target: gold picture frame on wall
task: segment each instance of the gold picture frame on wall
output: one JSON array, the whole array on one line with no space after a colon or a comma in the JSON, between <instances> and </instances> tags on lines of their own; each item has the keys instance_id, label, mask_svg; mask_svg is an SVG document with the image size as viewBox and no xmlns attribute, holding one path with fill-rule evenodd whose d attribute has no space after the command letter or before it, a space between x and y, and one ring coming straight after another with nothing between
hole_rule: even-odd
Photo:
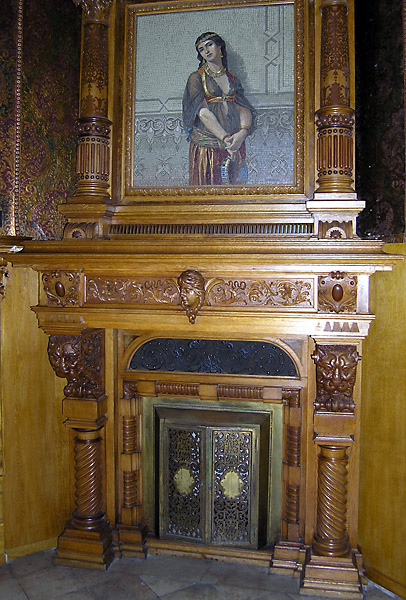
<instances>
[{"instance_id":1,"label":"gold picture frame on wall","mask_svg":"<svg viewBox=\"0 0 406 600\"><path fill-rule=\"evenodd\" d=\"M308 162L309 134L305 127L309 102L307 79L310 74L305 70L306 52L305 25L308 7L304 0L285 0L247 3L242 0L227 2L163 2L139 4L128 3L125 7L123 118L122 123L122 197L125 201L172 200L190 202L191 195L204 203L235 201L303 202L309 192ZM187 90L189 76L205 70L203 64L200 70L195 40L207 32L215 32L226 44L229 73L234 75L235 88L241 83L247 103L253 107L249 133L245 141L245 152L239 151L232 156L222 148L223 154L215 159L219 165L221 180L208 179L197 185L190 174L196 167L196 154L190 154L191 144L184 115L187 109ZM206 102L233 108L238 101L210 94L205 73L201 78Z\"/></svg>"}]
</instances>

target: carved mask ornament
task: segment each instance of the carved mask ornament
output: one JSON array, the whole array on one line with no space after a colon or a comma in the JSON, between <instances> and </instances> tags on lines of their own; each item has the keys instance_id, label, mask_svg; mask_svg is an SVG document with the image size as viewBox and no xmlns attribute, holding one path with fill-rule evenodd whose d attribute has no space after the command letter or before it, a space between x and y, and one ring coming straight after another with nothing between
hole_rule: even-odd
<instances>
[{"instance_id":1,"label":"carved mask ornament","mask_svg":"<svg viewBox=\"0 0 406 600\"><path fill-rule=\"evenodd\" d=\"M319 345L312 357L316 364L317 368L316 374L317 386L317 398L315 404L316 410L339 412L353 412L354 407L353 400L353 388L355 383L357 363L361 358L356 350L355 346L349 345L321 346Z\"/></svg>"},{"instance_id":2,"label":"carved mask ornament","mask_svg":"<svg viewBox=\"0 0 406 600\"><path fill-rule=\"evenodd\" d=\"M205 297L205 280L200 272L193 270L185 270L178 278L178 283L180 295L181 305L185 311L189 319L190 323L194 324L197 315L204 303Z\"/></svg>"},{"instance_id":3,"label":"carved mask ornament","mask_svg":"<svg viewBox=\"0 0 406 600\"><path fill-rule=\"evenodd\" d=\"M65 397L88 398L98 398L104 393L103 386L103 337L101 332L78 336L60 335L50 336L48 347L49 359L57 377L66 378L68 382L64 389Z\"/></svg>"}]
</instances>

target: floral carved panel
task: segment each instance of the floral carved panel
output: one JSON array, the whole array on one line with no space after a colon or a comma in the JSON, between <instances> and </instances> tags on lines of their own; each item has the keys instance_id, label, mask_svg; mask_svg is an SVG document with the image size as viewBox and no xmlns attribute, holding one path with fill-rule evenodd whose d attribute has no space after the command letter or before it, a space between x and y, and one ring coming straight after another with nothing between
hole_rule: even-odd
<instances>
[{"instance_id":1,"label":"floral carved panel","mask_svg":"<svg viewBox=\"0 0 406 600\"><path fill-rule=\"evenodd\" d=\"M179 290L175 279L167 279L163 278L153 279L118 278L94 277L89 277L86 281L86 303L98 304L103 303L153 304L179 304L180 300Z\"/></svg>"},{"instance_id":2,"label":"floral carved panel","mask_svg":"<svg viewBox=\"0 0 406 600\"><path fill-rule=\"evenodd\" d=\"M313 303L312 293L313 283L311 280L298 280L277 279L273 280L255 280L251 281L239 280L217 280L211 283L208 289L207 296L207 305L258 306L293 307L311 307Z\"/></svg>"},{"instance_id":3,"label":"floral carved panel","mask_svg":"<svg viewBox=\"0 0 406 600\"><path fill-rule=\"evenodd\" d=\"M192 269L183 272L176 278L154 278L148 279L127 277L111 278L99 276L95 277L91 276L87 277L85 287L85 304L115 303L152 305L157 304L179 305L185 310L190 322L194 323L198 313L203 306L236 306L255 307L264 306L278 308L310 308L314 307L313 294L313 280L279 279L265 279L259 280L204 278L202 274Z\"/></svg>"}]
</instances>

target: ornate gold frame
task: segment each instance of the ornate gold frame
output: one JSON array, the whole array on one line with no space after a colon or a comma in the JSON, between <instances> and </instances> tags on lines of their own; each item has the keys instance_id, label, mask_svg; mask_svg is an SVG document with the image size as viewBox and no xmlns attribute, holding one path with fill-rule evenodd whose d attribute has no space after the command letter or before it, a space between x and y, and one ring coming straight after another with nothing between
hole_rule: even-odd
<instances>
[{"instance_id":1,"label":"ornate gold frame","mask_svg":"<svg viewBox=\"0 0 406 600\"><path fill-rule=\"evenodd\" d=\"M122 129L119 136L122 145L121 198L127 202L143 200L176 201L190 202L192 196L194 202L235 201L246 200L251 203L257 201L275 202L281 199L285 202L303 201L309 194L309 183L307 175L312 169L309 164L309 138L309 128L304 126L308 119L308 106L314 102L308 75L312 70L305 69L305 63L312 64L310 53L313 46L306 37L308 30L305 25L310 5L303 0L266 0L262 2L235 0L228 2L213 0L208 2L200 1L159 2L143 4L131 3L125 7L125 30L123 56L123 83ZM294 4L295 20L295 90L294 109L295 115L294 184L265 185L217 186L135 187L133 183L132 172L134 141L134 120L136 45L136 22L138 16L158 14L177 11L212 10L221 8L246 7L274 4Z\"/></svg>"}]
</instances>

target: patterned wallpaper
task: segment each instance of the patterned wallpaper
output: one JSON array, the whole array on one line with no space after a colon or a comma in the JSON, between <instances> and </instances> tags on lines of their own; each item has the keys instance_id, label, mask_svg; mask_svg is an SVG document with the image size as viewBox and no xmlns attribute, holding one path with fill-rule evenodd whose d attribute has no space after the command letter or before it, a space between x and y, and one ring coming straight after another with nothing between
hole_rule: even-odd
<instances>
[{"instance_id":1,"label":"patterned wallpaper","mask_svg":"<svg viewBox=\"0 0 406 600\"><path fill-rule=\"evenodd\" d=\"M0 18L0 202L2 213L1 235L14 233L40 239L53 239L62 237L64 219L57 209L58 204L64 201L73 187L74 167L74 155L76 146L75 121L77 114L79 82L80 28L81 12L70 0L4 0ZM18 59L17 44L22 42L21 63Z\"/></svg>"},{"instance_id":2,"label":"patterned wallpaper","mask_svg":"<svg viewBox=\"0 0 406 600\"><path fill-rule=\"evenodd\" d=\"M405 225L405 145L404 112L403 50L402 29L402 3L398 0L381 0L374 2L367 0L355 0L356 32L356 189L360 199L366 201L366 208L360 216L358 223L359 234L363 237L382 238L388 241L397 241L402 242Z\"/></svg>"}]
</instances>

